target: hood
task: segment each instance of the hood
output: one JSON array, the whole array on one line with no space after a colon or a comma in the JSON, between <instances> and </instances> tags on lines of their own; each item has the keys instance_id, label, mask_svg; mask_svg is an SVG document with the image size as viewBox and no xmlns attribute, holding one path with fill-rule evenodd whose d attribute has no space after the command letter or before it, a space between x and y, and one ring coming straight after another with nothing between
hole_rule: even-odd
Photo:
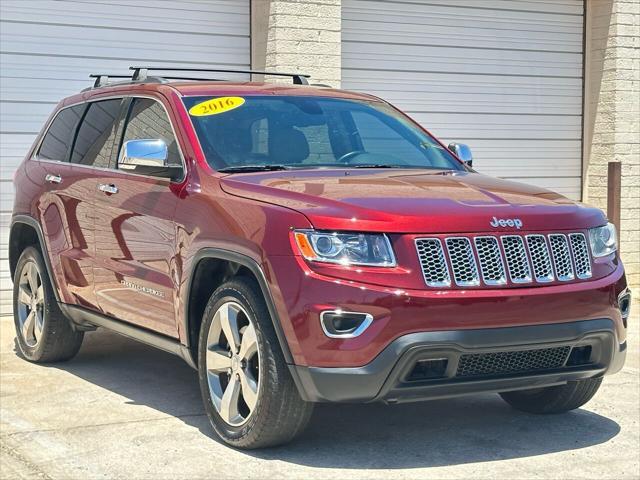
<instances>
[{"instance_id":1,"label":"hood","mask_svg":"<svg viewBox=\"0 0 640 480\"><path fill-rule=\"evenodd\" d=\"M332 169L328 170L299 170L237 174L222 177L221 183L223 190L230 194L291 208L304 214L316 229L387 232L392 233L456 233L518 230L514 222L499 224L496 220L520 219L522 225L519 231L532 231L581 229L604 224L606 220L601 211L570 200L549 190L469 172L458 172L375 169L359 170Z\"/></svg>"}]
</instances>

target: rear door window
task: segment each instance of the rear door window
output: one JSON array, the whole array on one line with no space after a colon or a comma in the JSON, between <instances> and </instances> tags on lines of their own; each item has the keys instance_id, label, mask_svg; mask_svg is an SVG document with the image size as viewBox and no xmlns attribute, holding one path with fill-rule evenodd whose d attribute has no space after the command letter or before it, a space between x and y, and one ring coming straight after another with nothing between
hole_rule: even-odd
<instances>
[{"instance_id":1,"label":"rear door window","mask_svg":"<svg viewBox=\"0 0 640 480\"><path fill-rule=\"evenodd\" d=\"M62 109L56 116L46 133L41 144L36 158L42 159L62 161L66 161L68 157L68 152L72 142L75 130L85 108L84 104Z\"/></svg>"},{"instance_id":2,"label":"rear door window","mask_svg":"<svg viewBox=\"0 0 640 480\"><path fill-rule=\"evenodd\" d=\"M108 168L114 164L114 156L117 146L115 142L120 121L119 116L122 99L114 99L110 100L91 102L79 128L75 141L71 158L72 163L80 164L103 168Z\"/></svg>"}]
</instances>

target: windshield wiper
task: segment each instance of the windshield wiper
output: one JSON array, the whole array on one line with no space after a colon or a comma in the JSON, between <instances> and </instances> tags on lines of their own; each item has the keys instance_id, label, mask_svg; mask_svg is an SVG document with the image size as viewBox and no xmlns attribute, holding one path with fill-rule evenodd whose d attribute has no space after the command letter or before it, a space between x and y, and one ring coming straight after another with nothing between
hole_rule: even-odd
<instances>
[{"instance_id":1,"label":"windshield wiper","mask_svg":"<svg viewBox=\"0 0 640 480\"><path fill-rule=\"evenodd\" d=\"M219 172L226 173L239 173L252 172L271 171L288 170L289 167L282 165L243 165L241 166L232 166L218 169Z\"/></svg>"}]
</instances>

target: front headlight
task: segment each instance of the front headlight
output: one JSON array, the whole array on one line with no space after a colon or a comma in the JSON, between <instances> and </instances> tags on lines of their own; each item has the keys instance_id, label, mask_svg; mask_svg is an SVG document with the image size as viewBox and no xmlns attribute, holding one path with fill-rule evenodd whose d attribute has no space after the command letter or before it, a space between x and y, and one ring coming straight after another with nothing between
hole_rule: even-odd
<instances>
[{"instance_id":1,"label":"front headlight","mask_svg":"<svg viewBox=\"0 0 640 480\"><path fill-rule=\"evenodd\" d=\"M603 257L615 252L617 249L617 238L615 226L609 222L607 225L600 227L589 229L589 238L592 252L594 257Z\"/></svg>"},{"instance_id":2,"label":"front headlight","mask_svg":"<svg viewBox=\"0 0 640 480\"><path fill-rule=\"evenodd\" d=\"M343 233L331 233L308 230L299 230L294 232L296 243L301 253L307 260L340 264L345 265L357 265L387 267L397 266L392 248L387 236L383 234Z\"/></svg>"}]
</instances>

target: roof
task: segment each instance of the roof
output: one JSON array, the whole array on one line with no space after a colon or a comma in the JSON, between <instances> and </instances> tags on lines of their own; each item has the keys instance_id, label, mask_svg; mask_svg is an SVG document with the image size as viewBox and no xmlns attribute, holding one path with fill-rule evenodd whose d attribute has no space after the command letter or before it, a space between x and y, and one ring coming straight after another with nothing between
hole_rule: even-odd
<instances>
[{"instance_id":1,"label":"roof","mask_svg":"<svg viewBox=\"0 0 640 480\"><path fill-rule=\"evenodd\" d=\"M257 82L207 81L170 81L162 83L148 82L117 83L89 89L66 98L62 102L63 106L101 96L112 95L142 94L146 92L168 93L172 91L182 96L235 96L268 95L307 96L327 97L371 101L380 101L380 99L372 95L333 88L309 85L299 85Z\"/></svg>"},{"instance_id":2,"label":"roof","mask_svg":"<svg viewBox=\"0 0 640 480\"><path fill-rule=\"evenodd\" d=\"M209 81L187 82L182 81L180 82L173 82L166 84L171 86L183 96L193 96L229 94L240 95L284 95L307 96L319 96L368 100L376 99L376 97L367 94L320 86L283 84L256 82L229 82Z\"/></svg>"}]
</instances>

